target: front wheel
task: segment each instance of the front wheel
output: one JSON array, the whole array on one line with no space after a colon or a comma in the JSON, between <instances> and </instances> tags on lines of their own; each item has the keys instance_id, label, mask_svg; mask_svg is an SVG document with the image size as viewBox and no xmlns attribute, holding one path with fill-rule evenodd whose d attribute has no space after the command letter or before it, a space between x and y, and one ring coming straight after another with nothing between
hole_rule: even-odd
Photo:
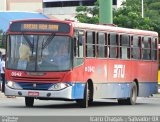
<instances>
[{"instance_id":1,"label":"front wheel","mask_svg":"<svg viewBox=\"0 0 160 122\"><path fill-rule=\"evenodd\" d=\"M26 107L33 107L34 102L34 98L32 97L25 97L25 103Z\"/></svg>"}]
</instances>

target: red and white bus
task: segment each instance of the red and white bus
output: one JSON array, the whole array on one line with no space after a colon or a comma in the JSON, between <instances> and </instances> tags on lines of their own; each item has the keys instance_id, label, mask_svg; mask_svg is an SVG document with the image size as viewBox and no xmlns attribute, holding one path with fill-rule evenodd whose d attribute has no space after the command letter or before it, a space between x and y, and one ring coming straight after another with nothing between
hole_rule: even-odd
<instances>
[{"instance_id":1,"label":"red and white bus","mask_svg":"<svg viewBox=\"0 0 160 122\"><path fill-rule=\"evenodd\" d=\"M25 103L28 108L34 105L34 99L47 100L68 100L75 101L82 107L86 108L93 100L103 98L113 98L117 99L119 104L128 104L132 105L136 103L137 96L144 97L157 93L157 83L158 61L158 36L157 32L123 28L112 26L79 23L71 21L49 20L24 20L12 21L8 31L7 44L6 74L5 95L10 96L25 97Z\"/></svg>"}]
</instances>

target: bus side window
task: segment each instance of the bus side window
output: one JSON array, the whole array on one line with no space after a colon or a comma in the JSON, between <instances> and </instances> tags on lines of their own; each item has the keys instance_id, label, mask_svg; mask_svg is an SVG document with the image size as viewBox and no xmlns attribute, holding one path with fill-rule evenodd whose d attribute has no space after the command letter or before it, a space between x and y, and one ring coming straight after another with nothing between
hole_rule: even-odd
<instances>
[{"instance_id":1,"label":"bus side window","mask_svg":"<svg viewBox=\"0 0 160 122\"><path fill-rule=\"evenodd\" d=\"M153 60L157 60L157 45L158 41L157 43L157 38L152 38L151 47L151 59ZM159 54L160 54L160 53L159 52Z\"/></svg>"},{"instance_id":2,"label":"bus side window","mask_svg":"<svg viewBox=\"0 0 160 122\"><path fill-rule=\"evenodd\" d=\"M145 60L150 60L151 58L151 38L149 37L143 37L142 42L142 59Z\"/></svg>"},{"instance_id":3,"label":"bus side window","mask_svg":"<svg viewBox=\"0 0 160 122\"><path fill-rule=\"evenodd\" d=\"M89 31L86 33L86 57L95 57L96 53L95 48L95 32Z\"/></svg>"},{"instance_id":4,"label":"bus side window","mask_svg":"<svg viewBox=\"0 0 160 122\"><path fill-rule=\"evenodd\" d=\"M106 56L105 47L107 46L106 43L105 33L101 32L97 33L97 57L104 58Z\"/></svg>"},{"instance_id":5,"label":"bus side window","mask_svg":"<svg viewBox=\"0 0 160 122\"><path fill-rule=\"evenodd\" d=\"M134 35L131 37L131 58L134 59L140 59L140 48L141 44L140 46L140 40L138 36Z\"/></svg>"},{"instance_id":6,"label":"bus side window","mask_svg":"<svg viewBox=\"0 0 160 122\"><path fill-rule=\"evenodd\" d=\"M109 58L118 58L118 51L119 53L118 48L118 35L115 33L109 33L108 36L108 41L109 49L108 50Z\"/></svg>"},{"instance_id":7,"label":"bus side window","mask_svg":"<svg viewBox=\"0 0 160 122\"><path fill-rule=\"evenodd\" d=\"M127 35L123 34L125 35L120 35L120 53L121 59L130 59L130 37L131 36Z\"/></svg>"}]
</instances>

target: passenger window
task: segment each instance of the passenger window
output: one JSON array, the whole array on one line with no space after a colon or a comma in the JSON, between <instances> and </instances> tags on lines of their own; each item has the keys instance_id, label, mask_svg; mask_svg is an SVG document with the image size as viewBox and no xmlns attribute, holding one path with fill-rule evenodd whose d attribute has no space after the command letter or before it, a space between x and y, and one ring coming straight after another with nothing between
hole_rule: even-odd
<instances>
[{"instance_id":1,"label":"passenger window","mask_svg":"<svg viewBox=\"0 0 160 122\"><path fill-rule=\"evenodd\" d=\"M86 38L87 36L86 41L86 57L95 57L95 53L96 55L95 51L96 53L95 48L95 32L89 32L89 30L86 34Z\"/></svg>"},{"instance_id":2,"label":"passenger window","mask_svg":"<svg viewBox=\"0 0 160 122\"><path fill-rule=\"evenodd\" d=\"M118 34L114 33L109 33L108 36L108 42L109 48L108 49L109 53L107 54L109 54L109 58L118 58L118 52L119 54L118 45Z\"/></svg>"},{"instance_id":3,"label":"passenger window","mask_svg":"<svg viewBox=\"0 0 160 122\"><path fill-rule=\"evenodd\" d=\"M120 55L121 59L130 59L130 36L125 34L123 35L121 35L120 38Z\"/></svg>"},{"instance_id":4,"label":"passenger window","mask_svg":"<svg viewBox=\"0 0 160 122\"><path fill-rule=\"evenodd\" d=\"M105 48L107 45L106 44L105 33L99 32L101 33L97 33L97 57L103 58L106 57L106 53L107 53L105 49Z\"/></svg>"},{"instance_id":5,"label":"passenger window","mask_svg":"<svg viewBox=\"0 0 160 122\"><path fill-rule=\"evenodd\" d=\"M153 60L157 60L157 38L153 38L152 40L151 47L151 59Z\"/></svg>"},{"instance_id":6,"label":"passenger window","mask_svg":"<svg viewBox=\"0 0 160 122\"><path fill-rule=\"evenodd\" d=\"M131 37L131 58L134 59L140 59L140 56L141 52L140 54L141 46L141 38L135 35Z\"/></svg>"},{"instance_id":7,"label":"passenger window","mask_svg":"<svg viewBox=\"0 0 160 122\"><path fill-rule=\"evenodd\" d=\"M143 37L142 40L142 59L145 60L150 60L151 58L151 38L149 37Z\"/></svg>"}]
</instances>

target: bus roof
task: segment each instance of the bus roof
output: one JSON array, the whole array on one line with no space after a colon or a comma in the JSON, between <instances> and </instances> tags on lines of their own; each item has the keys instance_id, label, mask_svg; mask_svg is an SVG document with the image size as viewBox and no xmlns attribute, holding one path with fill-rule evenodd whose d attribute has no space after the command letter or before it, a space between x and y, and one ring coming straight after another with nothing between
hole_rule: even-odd
<instances>
[{"instance_id":1,"label":"bus roof","mask_svg":"<svg viewBox=\"0 0 160 122\"><path fill-rule=\"evenodd\" d=\"M52 19L23 19L19 20L15 20L11 21L11 25L13 23L19 22L23 22L34 21L32 22L36 21L47 22L57 22L66 23L70 24L72 22L70 21L59 20L55 19L56 20Z\"/></svg>"},{"instance_id":2,"label":"bus roof","mask_svg":"<svg viewBox=\"0 0 160 122\"><path fill-rule=\"evenodd\" d=\"M154 31L142 30L136 29L132 29L119 27L108 25L91 24L81 23L74 22L72 23L75 28L87 29L92 30L106 31L113 32L125 33L133 35L131 34L142 35L150 36L150 35L154 36L158 36L158 33Z\"/></svg>"},{"instance_id":3,"label":"bus roof","mask_svg":"<svg viewBox=\"0 0 160 122\"><path fill-rule=\"evenodd\" d=\"M82 23L71 21L65 20L67 21L61 20L45 19L25 19L23 20L19 20L11 21L11 23L19 22L32 21L40 21L44 22L42 21L49 22L57 22L69 24L73 26L73 28L77 28L85 30L95 30L93 31L97 30L107 32L114 32L123 33L138 35L153 36L158 36L158 33L154 31L142 30L136 29L132 29L119 27L108 25L91 24Z\"/></svg>"}]
</instances>

